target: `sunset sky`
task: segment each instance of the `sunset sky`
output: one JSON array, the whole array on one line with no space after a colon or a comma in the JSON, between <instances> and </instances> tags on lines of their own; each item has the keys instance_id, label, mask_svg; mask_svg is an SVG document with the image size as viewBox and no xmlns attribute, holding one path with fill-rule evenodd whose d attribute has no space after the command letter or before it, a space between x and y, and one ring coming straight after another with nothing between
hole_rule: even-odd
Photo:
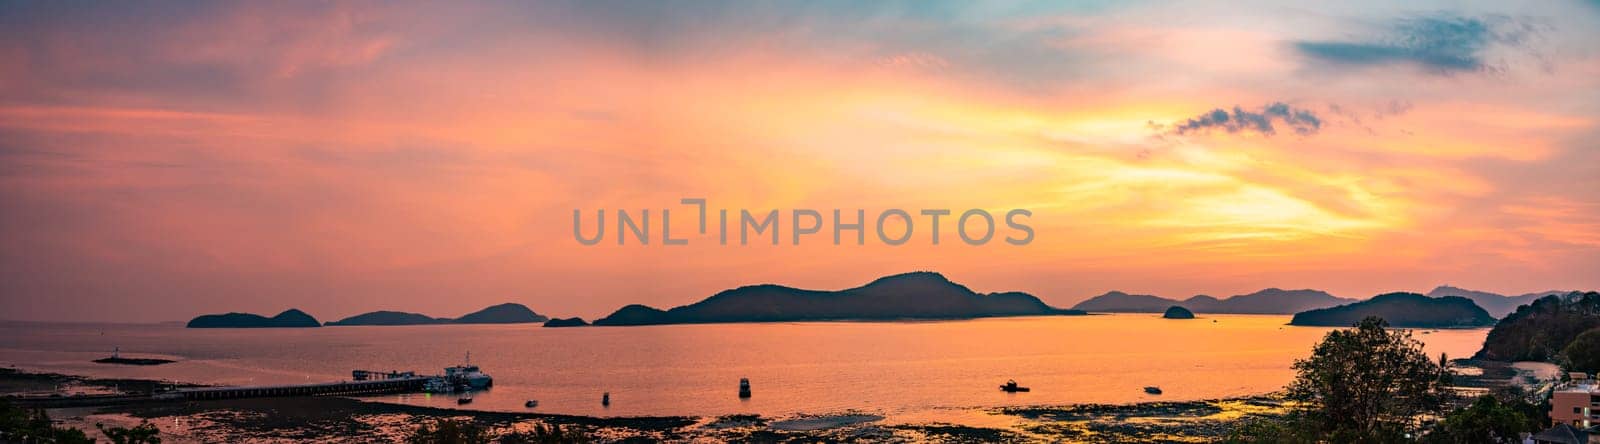
<instances>
[{"instance_id":1,"label":"sunset sky","mask_svg":"<svg viewBox=\"0 0 1600 444\"><path fill-rule=\"evenodd\" d=\"M1503 293L1600 288L1600 2L985 2L525 2L449 4L310 2L3 2L0 13L0 319L175 321L208 312L305 310L325 321L381 308L453 317L496 302L520 302L543 314L595 318L628 303L677 306L735 286L765 282L835 290L904 271L936 270L979 291L1023 290L1061 307L1112 289L1176 297L1241 294L1267 287L1322 289L1346 298L1451 285ZM1036 237L1031 245L966 246L947 230L941 243L834 245L828 231L801 245L721 246L694 231L685 197L706 197L712 210L937 208L1030 209ZM674 209L673 227L689 246L580 245L572 238L573 209Z\"/></svg>"}]
</instances>

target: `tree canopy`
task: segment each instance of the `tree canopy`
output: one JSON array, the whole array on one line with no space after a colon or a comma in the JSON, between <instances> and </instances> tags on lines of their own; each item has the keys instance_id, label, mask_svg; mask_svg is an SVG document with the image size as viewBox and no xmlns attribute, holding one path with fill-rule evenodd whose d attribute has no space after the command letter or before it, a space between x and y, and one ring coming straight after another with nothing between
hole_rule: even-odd
<instances>
[{"instance_id":1,"label":"tree canopy","mask_svg":"<svg viewBox=\"0 0 1600 444\"><path fill-rule=\"evenodd\" d=\"M1444 356L1435 362L1424 353L1421 343L1402 330L1389 330L1385 321L1375 316L1357 322L1353 328L1330 331L1315 348L1311 356L1293 364L1298 377L1287 389L1287 398L1300 402L1300 412L1307 424L1317 429L1319 434L1339 442L1389 442L1417 433L1420 415L1437 415L1443 410L1450 396L1447 386L1452 378Z\"/></svg>"},{"instance_id":2,"label":"tree canopy","mask_svg":"<svg viewBox=\"0 0 1600 444\"><path fill-rule=\"evenodd\" d=\"M1578 371L1592 374L1600 372L1600 328L1595 328L1582 333L1566 346L1562 352L1567 368L1571 371Z\"/></svg>"}]
</instances>

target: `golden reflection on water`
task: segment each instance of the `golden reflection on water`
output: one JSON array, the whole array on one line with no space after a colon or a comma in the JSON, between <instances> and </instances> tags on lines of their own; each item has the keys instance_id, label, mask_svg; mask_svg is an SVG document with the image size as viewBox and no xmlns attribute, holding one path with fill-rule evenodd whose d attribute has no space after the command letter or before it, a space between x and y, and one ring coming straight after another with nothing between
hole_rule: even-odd
<instances>
[{"instance_id":1,"label":"golden reflection on water","mask_svg":"<svg viewBox=\"0 0 1600 444\"><path fill-rule=\"evenodd\" d=\"M761 414L766 415L852 411L875 412L891 418L948 415L970 408L1230 398L1276 391L1293 378L1292 361L1304 357L1329 328L1285 326L1287 315L1204 315L1194 320L1166 320L1152 314L1007 318L930 322L835 322L547 329L531 325L464 325L256 330L190 330L174 326L0 325L0 364L94 376L168 379L215 384L275 384L348 379L350 369L440 371L471 350L473 362L495 377L494 389L476 394L472 409L522 411L525 400L539 400L538 412L604 416ZM1417 331L1428 352L1466 358L1480 346L1488 329ZM179 364L137 368L89 364L115 346L126 352L181 356ZM386 401L455 407L453 396L383 396ZM1009 378L1033 389L1028 393L1006 394L996 388ZM743 401L736 396L738 379L751 378L754 396ZM601 392L611 392L612 404L604 408L599 402ZM1164 395L1148 395L1141 388L1160 385Z\"/></svg>"}]
</instances>

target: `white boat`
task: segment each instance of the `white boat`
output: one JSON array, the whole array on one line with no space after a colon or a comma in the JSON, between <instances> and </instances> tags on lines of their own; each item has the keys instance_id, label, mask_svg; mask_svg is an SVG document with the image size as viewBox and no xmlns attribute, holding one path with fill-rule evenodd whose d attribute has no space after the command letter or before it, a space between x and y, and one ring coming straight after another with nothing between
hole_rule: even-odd
<instances>
[{"instance_id":1,"label":"white boat","mask_svg":"<svg viewBox=\"0 0 1600 444\"><path fill-rule=\"evenodd\" d=\"M442 378L431 378L424 382L423 391L429 393L450 393L454 391L454 387Z\"/></svg>"},{"instance_id":2,"label":"white boat","mask_svg":"<svg viewBox=\"0 0 1600 444\"><path fill-rule=\"evenodd\" d=\"M473 389L479 389L486 388L492 385L492 377L485 373L481 372L478 366L470 364L470 352L468 352L466 359L462 365L449 367L445 368L445 378L447 382L460 386L464 386Z\"/></svg>"}]
</instances>

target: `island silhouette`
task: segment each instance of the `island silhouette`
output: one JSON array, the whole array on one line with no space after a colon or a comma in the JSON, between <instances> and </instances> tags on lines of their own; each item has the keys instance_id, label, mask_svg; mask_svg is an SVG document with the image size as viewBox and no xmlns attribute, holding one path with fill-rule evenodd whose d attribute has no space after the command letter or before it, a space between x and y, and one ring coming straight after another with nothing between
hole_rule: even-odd
<instances>
[{"instance_id":1,"label":"island silhouette","mask_svg":"<svg viewBox=\"0 0 1600 444\"><path fill-rule=\"evenodd\" d=\"M186 328L296 328L319 327L323 325L313 317L300 310L292 308L270 318L255 314L233 312L222 314L213 314L198 316L187 323Z\"/></svg>"},{"instance_id":2,"label":"island silhouette","mask_svg":"<svg viewBox=\"0 0 1600 444\"><path fill-rule=\"evenodd\" d=\"M1398 292L1379 295L1367 300L1334 307L1311 310L1295 314L1289 325L1347 327L1369 316L1381 317L1394 327L1411 328L1447 328L1494 326L1496 319L1468 298L1452 296L1434 298L1415 293Z\"/></svg>"},{"instance_id":3,"label":"island silhouette","mask_svg":"<svg viewBox=\"0 0 1600 444\"><path fill-rule=\"evenodd\" d=\"M1165 310L1162 317L1166 319L1194 319L1195 315L1191 311L1180 306L1173 306Z\"/></svg>"},{"instance_id":4,"label":"island silhouette","mask_svg":"<svg viewBox=\"0 0 1600 444\"><path fill-rule=\"evenodd\" d=\"M1553 295L1563 295L1570 292L1555 290L1524 294L1515 296L1508 296L1484 291L1472 290L1446 285L1442 285L1426 293L1427 296L1436 298L1448 296L1457 296L1469 299L1489 313L1493 318L1503 318L1514 311L1520 306L1530 304L1539 299Z\"/></svg>"},{"instance_id":5,"label":"island silhouette","mask_svg":"<svg viewBox=\"0 0 1600 444\"><path fill-rule=\"evenodd\" d=\"M487 307L481 310L466 314L457 318L438 318L416 313L392 311L376 311L353 316L327 323L326 326L381 326L447 324L505 324L545 322L549 318L535 312L524 305L515 303L504 303Z\"/></svg>"},{"instance_id":6,"label":"island silhouette","mask_svg":"<svg viewBox=\"0 0 1600 444\"><path fill-rule=\"evenodd\" d=\"M1336 297L1323 291L1310 289L1290 290L1268 288L1253 293L1221 299L1205 295L1197 295L1181 301L1150 295L1130 294L1118 291L1112 291L1078 303L1073 309L1094 312L1162 313L1170 307L1177 306L1199 313L1232 314L1290 314L1312 309L1323 308L1356 302L1356 300Z\"/></svg>"},{"instance_id":7,"label":"island silhouette","mask_svg":"<svg viewBox=\"0 0 1600 444\"><path fill-rule=\"evenodd\" d=\"M860 287L835 291L802 289L772 284L747 286L724 291L698 302L665 310L638 304L625 306L610 315L592 322L597 326L621 326L704 323L922 319L963 319L985 317L1047 315L1082 315L1083 311L1051 307L1032 295L1020 292L978 293L935 272L919 271L880 278Z\"/></svg>"}]
</instances>

